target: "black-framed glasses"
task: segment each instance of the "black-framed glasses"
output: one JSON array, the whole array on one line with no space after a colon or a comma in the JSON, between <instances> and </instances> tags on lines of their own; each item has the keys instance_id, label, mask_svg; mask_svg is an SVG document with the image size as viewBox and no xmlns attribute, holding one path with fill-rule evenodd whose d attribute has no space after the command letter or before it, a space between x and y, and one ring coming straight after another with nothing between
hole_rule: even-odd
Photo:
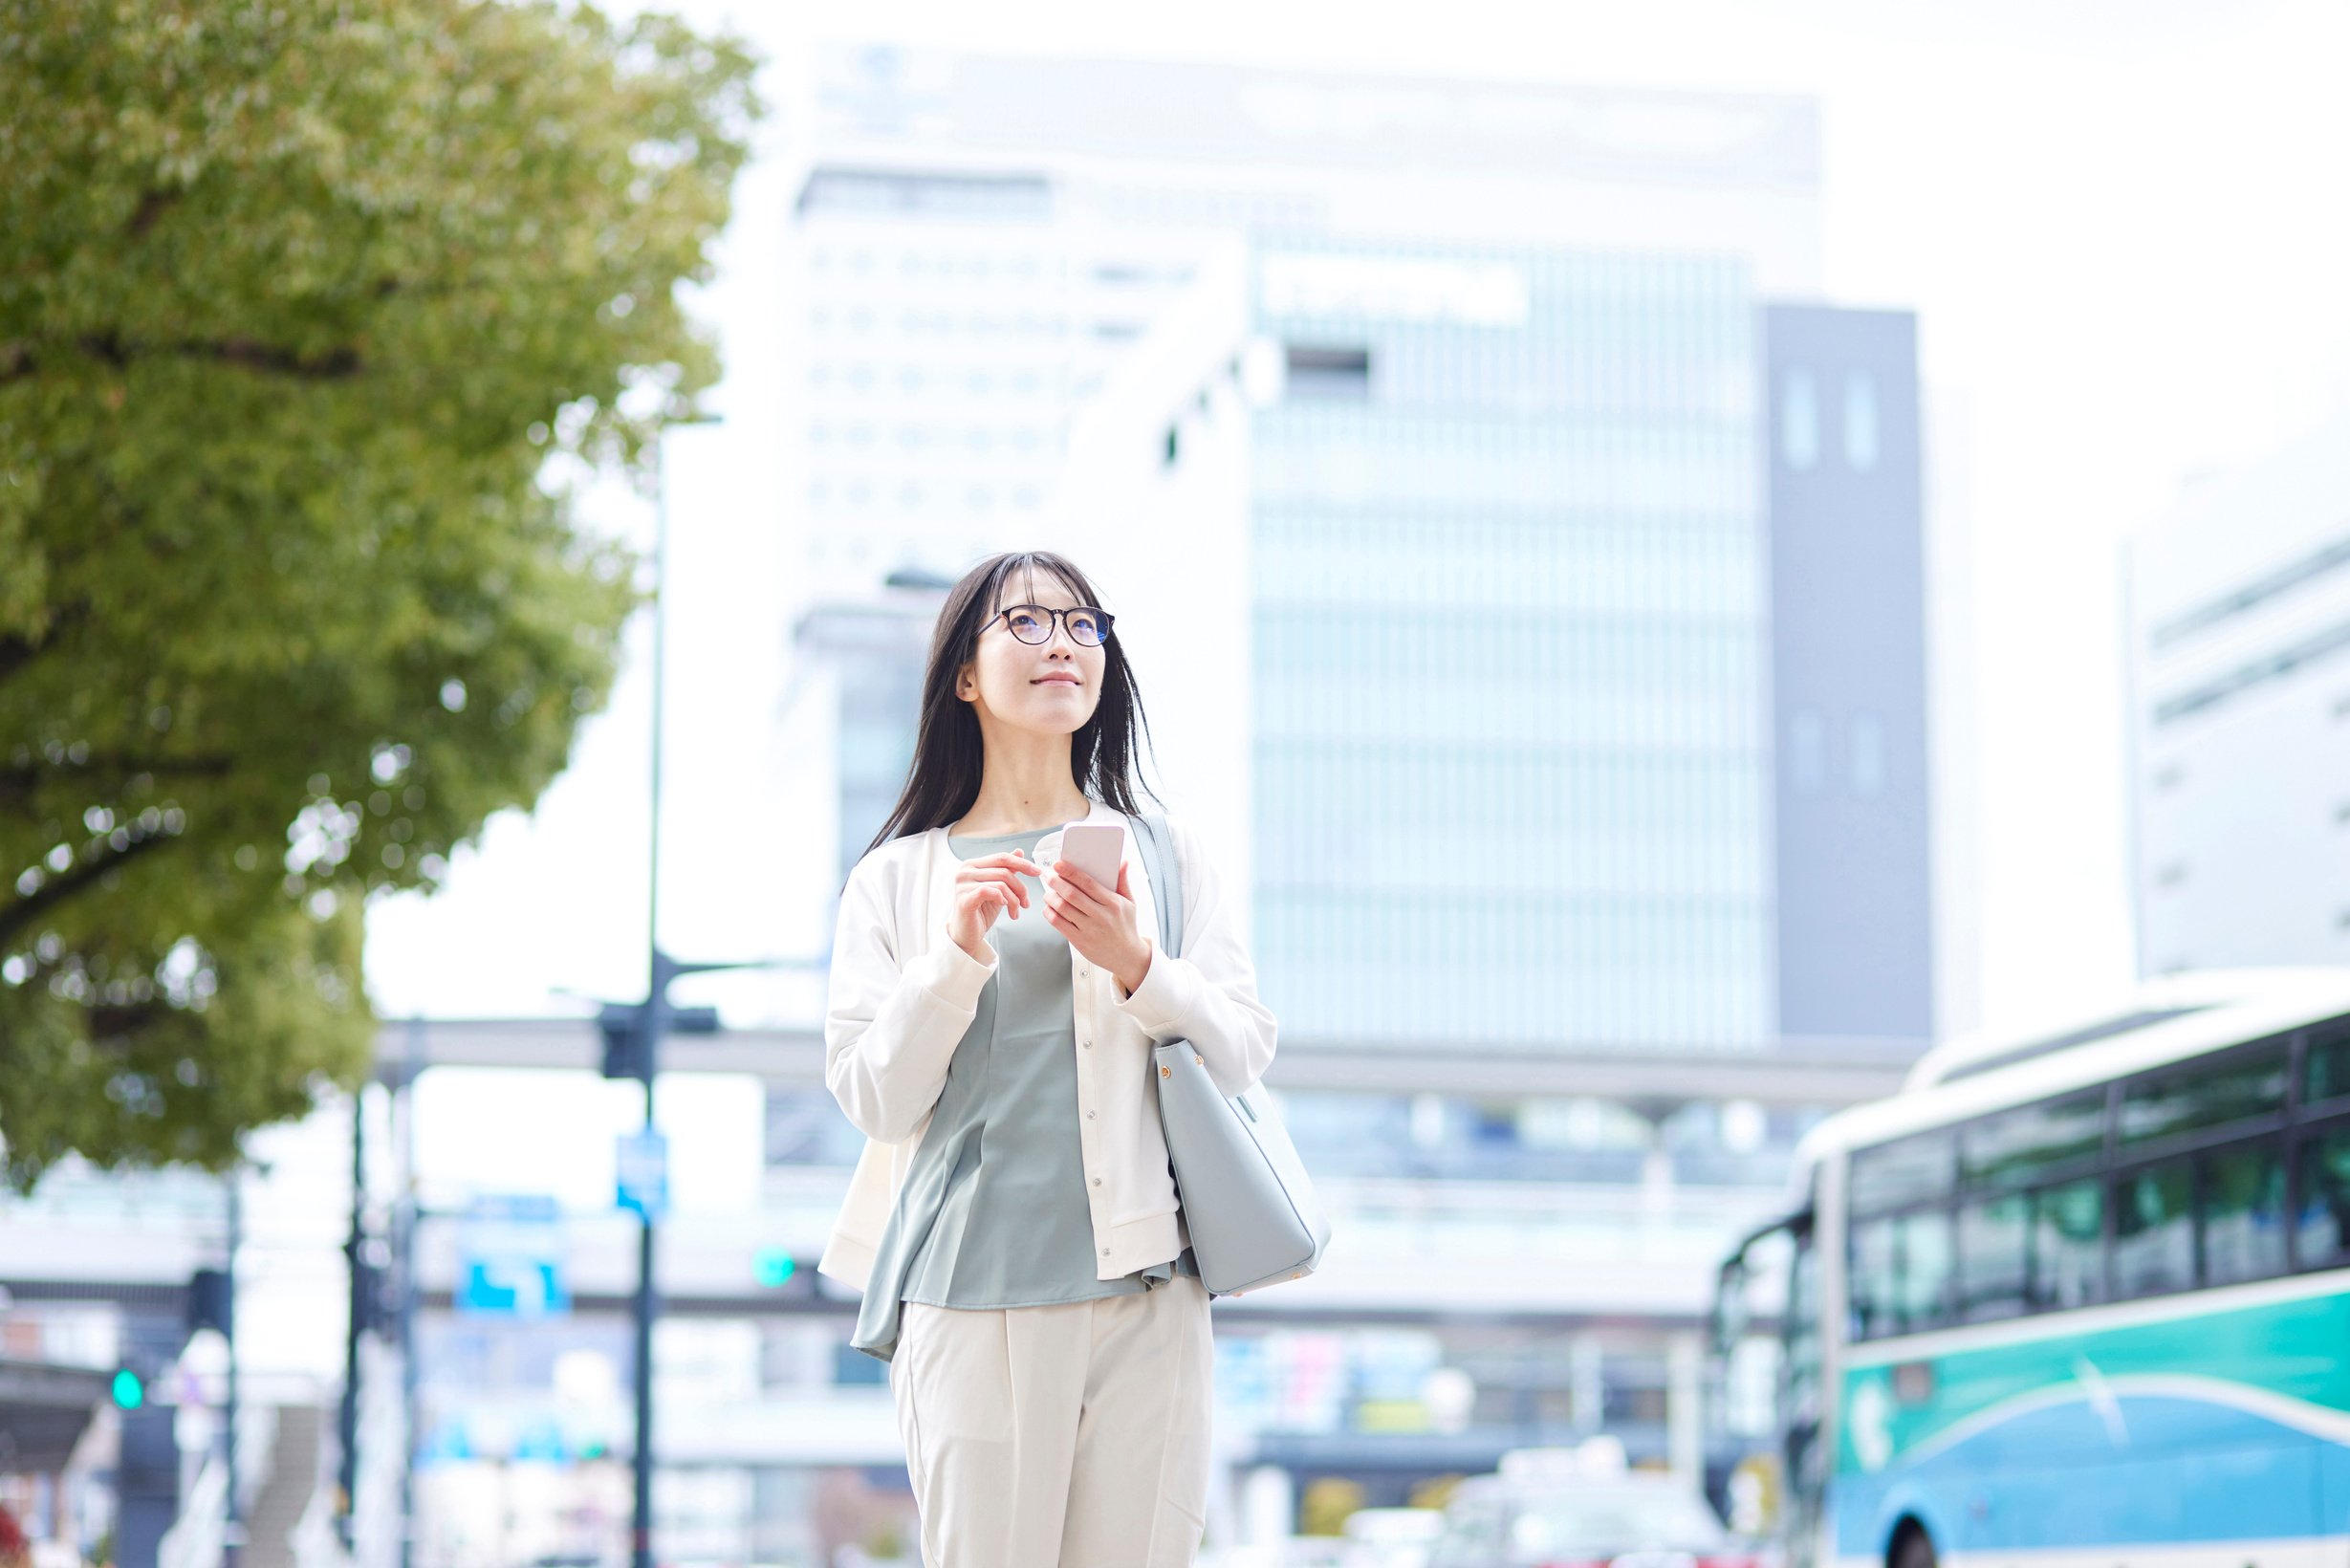
<instances>
[{"instance_id":1,"label":"black-framed glasses","mask_svg":"<svg viewBox=\"0 0 2350 1568\"><path fill-rule=\"evenodd\" d=\"M1002 619L1012 635L1023 643L1040 646L1050 642L1056 621L1065 626L1072 641L1081 646L1099 647L1110 636L1115 617L1098 607L1082 605L1062 609L1032 604L1006 606L994 619Z\"/></svg>"}]
</instances>

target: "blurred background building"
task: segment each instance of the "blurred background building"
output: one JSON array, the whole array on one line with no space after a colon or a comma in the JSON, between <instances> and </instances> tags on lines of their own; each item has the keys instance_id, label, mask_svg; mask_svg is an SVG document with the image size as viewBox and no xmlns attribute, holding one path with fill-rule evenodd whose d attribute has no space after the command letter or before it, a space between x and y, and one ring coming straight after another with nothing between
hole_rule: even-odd
<instances>
[{"instance_id":1,"label":"blurred background building","mask_svg":"<svg viewBox=\"0 0 2350 1568\"><path fill-rule=\"evenodd\" d=\"M2350 649L2350 432L2336 425L2314 432L2269 459L2194 482L2172 512L2130 539L2123 554L2129 664L2127 730L2134 834L2132 873L2140 971L2146 975L2260 965L2339 964L2350 959L2350 687L2340 657Z\"/></svg>"}]
</instances>

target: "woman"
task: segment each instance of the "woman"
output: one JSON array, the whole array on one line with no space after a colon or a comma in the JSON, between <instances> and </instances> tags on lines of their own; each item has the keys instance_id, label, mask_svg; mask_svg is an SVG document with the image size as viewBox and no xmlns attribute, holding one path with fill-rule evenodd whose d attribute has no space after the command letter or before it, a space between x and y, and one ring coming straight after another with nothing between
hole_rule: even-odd
<instances>
[{"instance_id":1,"label":"woman","mask_svg":"<svg viewBox=\"0 0 2350 1568\"><path fill-rule=\"evenodd\" d=\"M1273 1058L1276 1036L1217 870L1184 825L1170 822L1184 898L1182 958L1156 951L1157 908L1129 831L1114 886L1056 859L1062 825L1077 820L1127 826L1143 715L1128 664L1088 581L1071 562L1050 554L993 556L949 593L929 651L914 761L902 797L844 889L832 961L826 1034L828 1086L868 1142L820 1269L865 1293L852 1343L888 1362L929 1568L1153 1568L1192 1562L1202 1537L1208 1476L1212 1362L1208 1296L1197 1277L1158 1119L1151 1046L1187 1038L1227 1094L1254 1084Z\"/></svg>"}]
</instances>

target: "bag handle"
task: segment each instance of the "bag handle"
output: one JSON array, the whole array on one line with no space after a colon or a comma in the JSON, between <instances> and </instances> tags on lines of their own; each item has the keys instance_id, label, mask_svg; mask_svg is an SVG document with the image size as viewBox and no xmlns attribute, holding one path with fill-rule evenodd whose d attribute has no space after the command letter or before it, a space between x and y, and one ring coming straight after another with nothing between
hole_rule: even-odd
<instances>
[{"instance_id":1,"label":"bag handle","mask_svg":"<svg viewBox=\"0 0 2350 1568\"><path fill-rule=\"evenodd\" d=\"M1136 829L1157 908L1161 948L1170 957L1181 957L1183 920L1183 891L1180 867L1171 844L1171 834L1163 816L1152 814L1128 818Z\"/></svg>"}]
</instances>

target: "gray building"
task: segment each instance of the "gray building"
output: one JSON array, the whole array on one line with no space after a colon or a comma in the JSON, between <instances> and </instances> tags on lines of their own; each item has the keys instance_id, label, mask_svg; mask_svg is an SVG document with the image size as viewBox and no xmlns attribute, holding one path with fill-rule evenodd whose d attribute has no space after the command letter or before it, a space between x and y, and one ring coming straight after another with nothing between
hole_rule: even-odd
<instances>
[{"instance_id":1,"label":"gray building","mask_svg":"<svg viewBox=\"0 0 2350 1568\"><path fill-rule=\"evenodd\" d=\"M1772 834L1776 947L1777 1032L1782 1035L1927 1039L1935 1015L1932 786L1928 740L1925 540L1914 318L1907 314L1773 305L1764 315L1769 390L1770 703L1775 756Z\"/></svg>"},{"instance_id":2,"label":"gray building","mask_svg":"<svg viewBox=\"0 0 2350 1568\"><path fill-rule=\"evenodd\" d=\"M1792 1035L1922 1045L1932 1035L1934 980L1922 495L1913 320L1905 314L1757 304L1751 272L1733 258L1591 252L1297 247L1264 241L1260 323L1287 350L1290 392L1258 421L1255 492L1257 911L1263 984L1293 1033L1313 1037L1757 1051Z\"/></svg>"}]
</instances>

